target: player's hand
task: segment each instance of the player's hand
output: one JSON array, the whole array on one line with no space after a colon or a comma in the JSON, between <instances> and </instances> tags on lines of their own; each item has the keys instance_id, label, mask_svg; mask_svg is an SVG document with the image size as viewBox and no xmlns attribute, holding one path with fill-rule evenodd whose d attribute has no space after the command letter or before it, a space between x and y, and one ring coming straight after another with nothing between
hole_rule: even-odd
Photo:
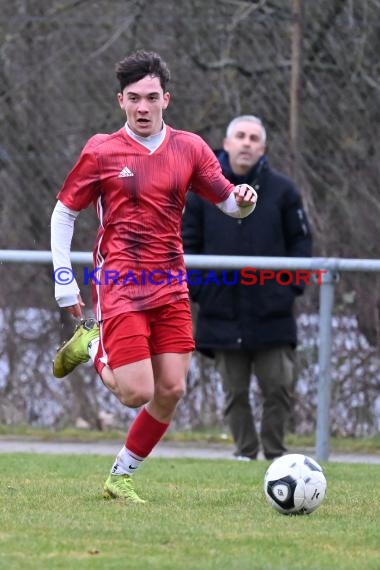
<instances>
[{"instance_id":1,"label":"player's hand","mask_svg":"<svg viewBox=\"0 0 380 570\"><path fill-rule=\"evenodd\" d=\"M233 192L235 196L236 204L241 207L245 207L249 206L256 205L257 199L257 193L252 187L247 184L241 184L236 186Z\"/></svg>"},{"instance_id":2,"label":"player's hand","mask_svg":"<svg viewBox=\"0 0 380 570\"><path fill-rule=\"evenodd\" d=\"M67 311L73 316L79 319L83 319L82 307L86 306L82 299L80 294L78 294L78 303L74 305L66 307L65 308L66 312Z\"/></svg>"}]
</instances>

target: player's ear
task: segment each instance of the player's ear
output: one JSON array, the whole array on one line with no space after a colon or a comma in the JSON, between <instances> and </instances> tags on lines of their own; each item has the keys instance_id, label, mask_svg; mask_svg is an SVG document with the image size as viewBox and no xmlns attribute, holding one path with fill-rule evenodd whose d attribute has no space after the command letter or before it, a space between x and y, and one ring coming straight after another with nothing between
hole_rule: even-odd
<instances>
[{"instance_id":1,"label":"player's ear","mask_svg":"<svg viewBox=\"0 0 380 570\"><path fill-rule=\"evenodd\" d=\"M170 94L169 92L165 92L163 95L164 105L163 103L163 107L164 111L168 106L170 101Z\"/></svg>"},{"instance_id":2,"label":"player's ear","mask_svg":"<svg viewBox=\"0 0 380 570\"><path fill-rule=\"evenodd\" d=\"M117 92L117 98L119 105L122 109L124 108L123 103L123 93L119 92L118 94Z\"/></svg>"},{"instance_id":3,"label":"player's ear","mask_svg":"<svg viewBox=\"0 0 380 570\"><path fill-rule=\"evenodd\" d=\"M227 152L229 152L229 140L226 136L223 140L223 149Z\"/></svg>"}]
</instances>

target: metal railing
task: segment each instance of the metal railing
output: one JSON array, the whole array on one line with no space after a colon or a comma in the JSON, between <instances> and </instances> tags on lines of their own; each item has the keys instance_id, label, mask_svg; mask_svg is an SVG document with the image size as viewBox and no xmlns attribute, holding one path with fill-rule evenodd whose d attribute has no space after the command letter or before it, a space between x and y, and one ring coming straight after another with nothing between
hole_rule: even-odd
<instances>
[{"instance_id":1,"label":"metal railing","mask_svg":"<svg viewBox=\"0 0 380 570\"><path fill-rule=\"evenodd\" d=\"M332 317L334 301L334 285L338 280L340 272L380 272L380 259L303 258L274 257L227 256L184 255L187 268L212 270L217 269L240 269L247 267L258 269L326 271L318 275L320 288L319 293L319 337L318 360L318 393L316 439L316 446L315 453L317 460L328 460L330 452L330 413L332 385L331 378ZM43 264L52 263L51 251L0 250L0 263L25 263L32 264L39 263ZM92 264L92 254L88 252L72 252L71 259L73 263L82 264Z\"/></svg>"}]
</instances>

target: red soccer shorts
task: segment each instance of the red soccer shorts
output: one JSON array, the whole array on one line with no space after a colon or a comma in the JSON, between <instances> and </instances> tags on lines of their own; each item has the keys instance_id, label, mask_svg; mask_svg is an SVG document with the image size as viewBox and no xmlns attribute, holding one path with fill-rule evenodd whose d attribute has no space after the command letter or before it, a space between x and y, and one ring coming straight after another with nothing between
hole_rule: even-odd
<instances>
[{"instance_id":1,"label":"red soccer shorts","mask_svg":"<svg viewBox=\"0 0 380 570\"><path fill-rule=\"evenodd\" d=\"M104 320L100 326L100 341L97 359L107 356L107 363L112 369L141 360L149 358L154 355L166 353L188 353L193 351L195 347L192 329L192 319L188 299L142 311L126 313Z\"/></svg>"}]
</instances>

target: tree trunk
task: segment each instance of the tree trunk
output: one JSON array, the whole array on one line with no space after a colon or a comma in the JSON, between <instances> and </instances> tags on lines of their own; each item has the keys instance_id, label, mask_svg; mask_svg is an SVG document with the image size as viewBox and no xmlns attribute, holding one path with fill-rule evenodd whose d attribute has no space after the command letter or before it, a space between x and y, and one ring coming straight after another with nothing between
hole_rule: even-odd
<instances>
[{"instance_id":1,"label":"tree trunk","mask_svg":"<svg viewBox=\"0 0 380 570\"><path fill-rule=\"evenodd\" d=\"M299 126L300 104L300 98L302 75L302 46L303 24L303 0L292 0L292 16L293 20L292 39L291 72L290 97L290 164L291 174L293 178L297 183L299 175Z\"/></svg>"}]
</instances>

